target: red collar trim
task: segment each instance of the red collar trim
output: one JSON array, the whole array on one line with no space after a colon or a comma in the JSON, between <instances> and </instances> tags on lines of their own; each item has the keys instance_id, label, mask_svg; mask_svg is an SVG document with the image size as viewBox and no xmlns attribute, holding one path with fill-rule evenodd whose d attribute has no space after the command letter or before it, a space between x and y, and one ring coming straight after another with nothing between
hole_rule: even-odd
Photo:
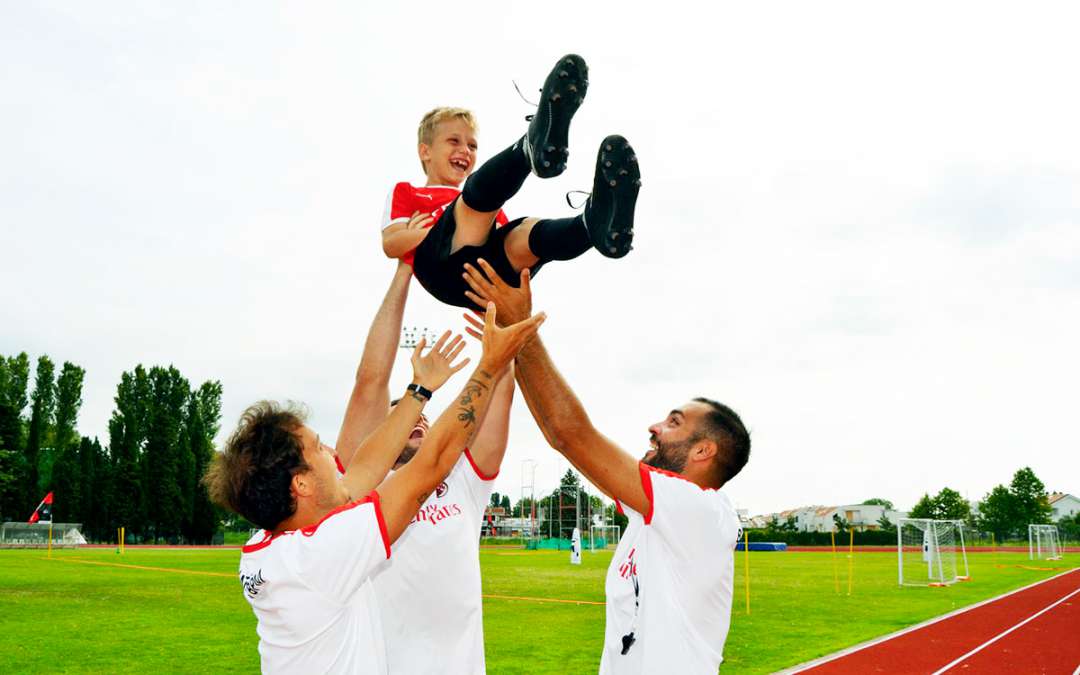
<instances>
[{"instance_id":1,"label":"red collar trim","mask_svg":"<svg viewBox=\"0 0 1080 675\"><path fill-rule=\"evenodd\" d=\"M305 536L312 536L320 525L332 516L364 504L374 502L379 515L380 529L385 529L385 525L382 523L381 510L378 505L378 492L373 491L363 498L343 505L332 510L316 523L296 530L287 530L275 531L263 530L263 539L253 544L242 546L242 553L250 553L258 551L268 546L275 540L282 536L294 534L298 531Z\"/></svg>"}]
</instances>

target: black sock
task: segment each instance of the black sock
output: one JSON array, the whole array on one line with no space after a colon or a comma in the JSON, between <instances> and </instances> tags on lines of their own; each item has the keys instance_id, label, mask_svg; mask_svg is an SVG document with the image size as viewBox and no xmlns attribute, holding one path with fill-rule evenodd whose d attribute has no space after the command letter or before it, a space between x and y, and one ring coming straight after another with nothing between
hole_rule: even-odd
<instances>
[{"instance_id":1,"label":"black sock","mask_svg":"<svg viewBox=\"0 0 1080 675\"><path fill-rule=\"evenodd\" d=\"M485 162L467 179L461 195L466 205L477 211L484 212L498 211L520 188L530 172L530 166L523 148L523 139L518 142L490 158Z\"/></svg>"},{"instance_id":2,"label":"black sock","mask_svg":"<svg viewBox=\"0 0 1080 675\"><path fill-rule=\"evenodd\" d=\"M579 256L592 247L583 218L580 214L572 218L539 220L533 227L529 235L529 247L534 255L544 262L555 260L569 260Z\"/></svg>"}]
</instances>

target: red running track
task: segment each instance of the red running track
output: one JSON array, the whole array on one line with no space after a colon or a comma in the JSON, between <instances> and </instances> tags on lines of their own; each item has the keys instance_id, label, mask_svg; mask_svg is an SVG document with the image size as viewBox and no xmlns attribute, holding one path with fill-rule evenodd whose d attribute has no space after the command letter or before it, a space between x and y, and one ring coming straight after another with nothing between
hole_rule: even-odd
<instances>
[{"instance_id":1,"label":"red running track","mask_svg":"<svg viewBox=\"0 0 1080 675\"><path fill-rule=\"evenodd\" d=\"M1039 673L1073 675L1080 666L1080 567L1025 588L888 637L794 668L793 672L821 675L846 675L868 673L906 674L911 673Z\"/></svg>"}]
</instances>

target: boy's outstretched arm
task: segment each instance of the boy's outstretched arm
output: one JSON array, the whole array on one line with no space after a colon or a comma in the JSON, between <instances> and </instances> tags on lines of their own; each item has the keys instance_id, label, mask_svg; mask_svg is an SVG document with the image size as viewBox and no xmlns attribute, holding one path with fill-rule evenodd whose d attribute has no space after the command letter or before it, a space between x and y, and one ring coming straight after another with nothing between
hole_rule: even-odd
<instances>
[{"instance_id":1,"label":"boy's outstretched arm","mask_svg":"<svg viewBox=\"0 0 1080 675\"><path fill-rule=\"evenodd\" d=\"M359 445L386 417L389 411L389 382L400 339L403 313L407 298L412 271L406 264L398 262L392 281L369 329L349 400L335 448L342 465L347 468Z\"/></svg>"},{"instance_id":2,"label":"boy's outstretched arm","mask_svg":"<svg viewBox=\"0 0 1080 675\"><path fill-rule=\"evenodd\" d=\"M480 363L456 399L440 416L411 461L379 485L378 489L389 540L395 542L436 485L446 477L476 432L480 421L492 402L497 373L505 368L528 339L533 336L546 316L539 314L504 328L496 327L494 306L489 306L482 338L483 352Z\"/></svg>"},{"instance_id":3,"label":"boy's outstretched arm","mask_svg":"<svg viewBox=\"0 0 1080 675\"><path fill-rule=\"evenodd\" d=\"M382 246L385 255L390 258L399 258L419 245L430 231L429 225L434 220L430 214L415 211L408 222L399 222L391 225L382 230Z\"/></svg>"},{"instance_id":4,"label":"boy's outstretched arm","mask_svg":"<svg viewBox=\"0 0 1080 675\"><path fill-rule=\"evenodd\" d=\"M516 378L530 411L550 445L562 454L604 492L640 513L647 513L651 502L641 482L638 461L595 428L581 403L552 362L539 336L534 336L520 351L515 361ZM466 279L473 291L466 294L469 299L482 305L491 302L495 304L501 321L511 321L532 311L528 269L522 271L520 288L515 289L506 284L485 261L479 260L482 271L466 264Z\"/></svg>"}]
</instances>

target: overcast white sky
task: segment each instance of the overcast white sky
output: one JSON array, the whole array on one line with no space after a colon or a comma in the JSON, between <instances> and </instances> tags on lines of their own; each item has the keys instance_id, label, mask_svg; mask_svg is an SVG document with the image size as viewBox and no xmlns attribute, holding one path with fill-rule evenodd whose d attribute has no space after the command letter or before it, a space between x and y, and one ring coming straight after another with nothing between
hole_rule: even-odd
<instances>
[{"instance_id":1,"label":"overcast white sky","mask_svg":"<svg viewBox=\"0 0 1080 675\"><path fill-rule=\"evenodd\" d=\"M470 106L479 116L481 160L522 134L528 112L510 81L532 95L559 54L578 51L590 64L590 90L572 128L570 168L556 180L531 179L506 209L511 216L569 214L562 193L590 187L596 144L608 133L622 133L635 144L644 174L633 254L615 262L595 254L545 268L533 286L548 347L601 430L637 455L647 448L647 426L694 395L717 397L738 410L753 432L749 467L727 488L739 506L758 513L813 503L835 504L881 496L909 508L922 493L949 485L974 500L1027 464L1053 489L1080 493L1080 357L1080 119L1078 11L1069 4L821 3L545 2L541 3L474 3L88 3L5 3L0 22L0 352L73 361L87 369L80 432L105 439L119 374L137 365L174 364L194 383L213 378L224 382L224 428L229 430L244 407L259 398L300 399L313 409L312 425L328 440L336 435L368 324L394 268L379 250L379 221L386 193L399 180L421 181L413 134L420 115L437 104ZM545 445L519 395L512 422L511 445L495 489L519 497L523 459L537 460L537 488L551 488L566 465ZM458 311L439 305L414 283L405 323L437 328L462 326ZM403 351L393 385L402 388L411 377Z\"/></svg>"}]
</instances>

